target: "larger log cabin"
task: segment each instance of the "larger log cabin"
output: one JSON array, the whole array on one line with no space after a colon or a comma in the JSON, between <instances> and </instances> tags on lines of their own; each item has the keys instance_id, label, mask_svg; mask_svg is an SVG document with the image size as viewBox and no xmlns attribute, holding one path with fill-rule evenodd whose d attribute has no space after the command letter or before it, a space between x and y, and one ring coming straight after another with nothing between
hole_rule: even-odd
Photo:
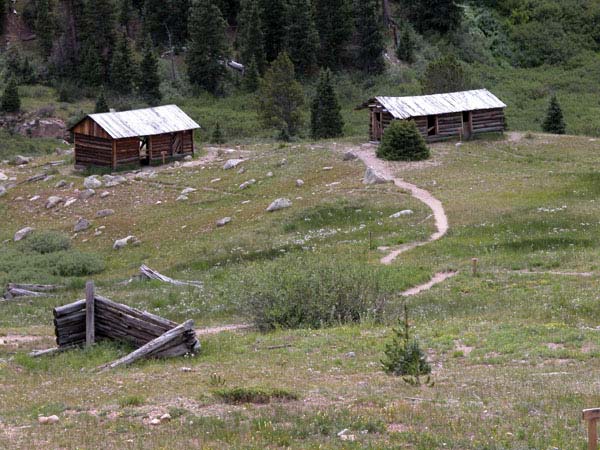
<instances>
[{"instance_id":1,"label":"larger log cabin","mask_svg":"<svg viewBox=\"0 0 600 450\"><path fill-rule=\"evenodd\" d=\"M504 110L506 105L486 89L450 93L407 97L374 97L360 107L370 109L370 120L369 125L370 139L374 141L380 141L386 129L393 120L413 120L427 142L434 142L457 137L467 139L478 133L491 132L503 132L505 128Z\"/></svg>"},{"instance_id":2,"label":"larger log cabin","mask_svg":"<svg viewBox=\"0 0 600 450\"><path fill-rule=\"evenodd\" d=\"M129 111L92 114L88 115L70 129L74 136L75 152L75 164L81 166L94 166L109 167L113 170L145 164L157 164L194 154L193 131L201 127L174 104L156 107Z\"/></svg>"}]
</instances>

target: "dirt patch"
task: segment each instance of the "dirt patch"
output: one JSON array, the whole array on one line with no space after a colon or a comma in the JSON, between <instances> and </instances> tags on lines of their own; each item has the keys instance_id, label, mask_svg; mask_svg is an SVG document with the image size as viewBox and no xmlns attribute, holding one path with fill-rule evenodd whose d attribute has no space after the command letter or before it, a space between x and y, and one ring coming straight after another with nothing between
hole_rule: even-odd
<instances>
[{"instance_id":1,"label":"dirt patch","mask_svg":"<svg viewBox=\"0 0 600 450\"><path fill-rule=\"evenodd\" d=\"M205 335L217 334L222 332L231 331L245 330L249 329L253 326L249 324L230 324L232 325L227 325L211 327L196 330L196 333L198 336Z\"/></svg>"}]
</instances>

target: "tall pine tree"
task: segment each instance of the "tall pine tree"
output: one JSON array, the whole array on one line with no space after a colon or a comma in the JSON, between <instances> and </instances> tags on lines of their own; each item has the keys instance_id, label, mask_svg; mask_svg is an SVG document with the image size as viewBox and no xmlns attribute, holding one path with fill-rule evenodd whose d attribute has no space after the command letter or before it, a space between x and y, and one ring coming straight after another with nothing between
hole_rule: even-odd
<instances>
[{"instance_id":1,"label":"tall pine tree","mask_svg":"<svg viewBox=\"0 0 600 450\"><path fill-rule=\"evenodd\" d=\"M379 0L355 0L355 18L356 30L358 41L358 49L357 62L360 69L365 72L373 74L377 74L382 73L385 69L385 62L383 56L385 46L382 28L380 23L381 13Z\"/></svg>"},{"instance_id":2,"label":"tall pine tree","mask_svg":"<svg viewBox=\"0 0 600 450\"><path fill-rule=\"evenodd\" d=\"M42 52L45 57L49 56L52 49L55 27L54 17L52 13L52 5L49 0L37 0L36 5L36 16L35 27L36 33Z\"/></svg>"},{"instance_id":3,"label":"tall pine tree","mask_svg":"<svg viewBox=\"0 0 600 450\"><path fill-rule=\"evenodd\" d=\"M319 78L316 93L311 106L311 134L314 139L329 138L337 137L343 135L343 120L341 114L341 108L333 86L331 70L327 69L321 71Z\"/></svg>"},{"instance_id":4,"label":"tall pine tree","mask_svg":"<svg viewBox=\"0 0 600 450\"><path fill-rule=\"evenodd\" d=\"M258 0L248 0L244 3L240 18L240 30L238 37L241 58L243 63L248 66L253 59L260 74L264 73L266 64L265 49L265 38L263 33L261 16L259 7Z\"/></svg>"},{"instance_id":5,"label":"tall pine tree","mask_svg":"<svg viewBox=\"0 0 600 450\"><path fill-rule=\"evenodd\" d=\"M79 68L79 79L86 85L94 87L99 86L103 81L103 73L104 71L98 50L94 42L86 40L83 45L83 49L81 53L81 62Z\"/></svg>"},{"instance_id":6,"label":"tall pine tree","mask_svg":"<svg viewBox=\"0 0 600 450\"><path fill-rule=\"evenodd\" d=\"M263 30L263 34L265 39L265 52L266 58L269 63L275 60L281 52L285 50L286 38L287 17L286 10L286 0L258 0L261 14L261 22Z\"/></svg>"},{"instance_id":7,"label":"tall pine tree","mask_svg":"<svg viewBox=\"0 0 600 450\"><path fill-rule=\"evenodd\" d=\"M289 0L288 18L287 41L286 45L290 58L294 64L296 72L300 75L306 77L310 76L316 73L317 67L317 57L319 49L319 37L314 20L313 11L310 0Z\"/></svg>"},{"instance_id":8,"label":"tall pine tree","mask_svg":"<svg viewBox=\"0 0 600 450\"><path fill-rule=\"evenodd\" d=\"M559 134L565 134L566 130L566 127L561 107L555 94L551 98L547 112L547 114L542 126L543 131L548 133Z\"/></svg>"},{"instance_id":9,"label":"tall pine tree","mask_svg":"<svg viewBox=\"0 0 600 450\"><path fill-rule=\"evenodd\" d=\"M341 66L346 47L351 37L353 27L352 10L349 0L313 0L315 11L315 20L320 39L320 65L326 67L333 69L337 69Z\"/></svg>"},{"instance_id":10,"label":"tall pine tree","mask_svg":"<svg viewBox=\"0 0 600 450\"><path fill-rule=\"evenodd\" d=\"M17 83L15 77L11 78L6 87L1 98L0 106L2 111L12 113L18 112L20 109L20 100Z\"/></svg>"},{"instance_id":11,"label":"tall pine tree","mask_svg":"<svg viewBox=\"0 0 600 450\"><path fill-rule=\"evenodd\" d=\"M139 94L145 101L151 105L155 105L159 103L162 97L160 90L160 78L158 72L158 61L153 49L151 39L147 38L143 51L143 56L140 65L138 87Z\"/></svg>"},{"instance_id":12,"label":"tall pine tree","mask_svg":"<svg viewBox=\"0 0 600 450\"><path fill-rule=\"evenodd\" d=\"M109 108L104 94L104 90L100 91L100 95L97 100L95 106L94 113L102 113L109 112Z\"/></svg>"},{"instance_id":13,"label":"tall pine tree","mask_svg":"<svg viewBox=\"0 0 600 450\"><path fill-rule=\"evenodd\" d=\"M415 60L415 48L416 46L411 31L407 24L403 28L398 41L398 46L396 52L398 59L407 63L412 64Z\"/></svg>"},{"instance_id":14,"label":"tall pine tree","mask_svg":"<svg viewBox=\"0 0 600 450\"><path fill-rule=\"evenodd\" d=\"M256 63L253 57L245 68L243 83L243 88L248 92L254 92L258 89L260 82L260 75Z\"/></svg>"},{"instance_id":15,"label":"tall pine tree","mask_svg":"<svg viewBox=\"0 0 600 450\"><path fill-rule=\"evenodd\" d=\"M110 69L110 86L114 91L124 95L131 94L133 90L133 85L136 73L136 68L128 42L126 35L122 35L118 40L116 48L114 52Z\"/></svg>"},{"instance_id":16,"label":"tall pine tree","mask_svg":"<svg viewBox=\"0 0 600 450\"><path fill-rule=\"evenodd\" d=\"M226 75L225 61L227 54L226 22L217 6L210 0L193 0L190 12L189 27L188 31L190 38L186 59L188 76L191 84L214 94L219 93Z\"/></svg>"}]
</instances>

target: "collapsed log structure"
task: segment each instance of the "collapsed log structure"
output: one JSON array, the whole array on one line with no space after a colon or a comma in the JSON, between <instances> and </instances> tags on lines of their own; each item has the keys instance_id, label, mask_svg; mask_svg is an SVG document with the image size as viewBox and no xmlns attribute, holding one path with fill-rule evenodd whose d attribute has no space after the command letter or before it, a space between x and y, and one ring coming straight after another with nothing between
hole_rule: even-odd
<instances>
[{"instance_id":1,"label":"collapsed log structure","mask_svg":"<svg viewBox=\"0 0 600 450\"><path fill-rule=\"evenodd\" d=\"M156 271L145 265L140 265L140 275L141 279L156 280L166 283L172 284L178 286L192 286L196 287L201 288L203 287L203 283L199 281L185 281L173 279Z\"/></svg>"},{"instance_id":2,"label":"collapsed log structure","mask_svg":"<svg viewBox=\"0 0 600 450\"><path fill-rule=\"evenodd\" d=\"M420 132L427 142L435 142L457 137L468 139L477 133L494 132L503 132L505 128L504 110L506 105L486 89L440 94L406 97L375 97L358 107L358 109L368 108L370 112L369 131L371 140L380 141L387 127L395 120L413 120Z\"/></svg>"},{"instance_id":3,"label":"collapsed log structure","mask_svg":"<svg viewBox=\"0 0 600 450\"><path fill-rule=\"evenodd\" d=\"M23 284L9 283L6 288L4 296L5 299L10 300L17 297L42 297L49 296L48 292L51 292L58 289L63 286L51 285L29 284Z\"/></svg>"},{"instance_id":4,"label":"collapsed log structure","mask_svg":"<svg viewBox=\"0 0 600 450\"><path fill-rule=\"evenodd\" d=\"M126 342L138 349L114 367L130 363L142 357L172 357L195 353L199 350L200 346L193 327L193 321L189 320L181 325L165 318L118 303L94 293L93 285L90 281L86 287L86 299L82 299L67 305L54 308L54 321L57 345L59 350L82 345L90 345L97 340L108 339ZM40 352L31 354L37 356Z\"/></svg>"}]
</instances>

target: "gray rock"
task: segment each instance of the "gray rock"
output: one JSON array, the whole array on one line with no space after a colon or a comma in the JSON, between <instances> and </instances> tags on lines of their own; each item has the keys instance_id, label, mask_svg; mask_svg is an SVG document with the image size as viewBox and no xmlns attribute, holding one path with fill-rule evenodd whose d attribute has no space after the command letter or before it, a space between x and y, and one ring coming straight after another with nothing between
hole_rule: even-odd
<instances>
[{"instance_id":1,"label":"gray rock","mask_svg":"<svg viewBox=\"0 0 600 450\"><path fill-rule=\"evenodd\" d=\"M39 200L42 197L39 195L35 195L33 196L28 200L32 202Z\"/></svg>"},{"instance_id":2,"label":"gray rock","mask_svg":"<svg viewBox=\"0 0 600 450\"><path fill-rule=\"evenodd\" d=\"M184 161L190 161L194 158L190 155L186 155L184 158Z\"/></svg>"},{"instance_id":3,"label":"gray rock","mask_svg":"<svg viewBox=\"0 0 600 450\"><path fill-rule=\"evenodd\" d=\"M278 164L278 167L282 167L286 165L287 165L287 159L283 158Z\"/></svg>"},{"instance_id":4,"label":"gray rock","mask_svg":"<svg viewBox=\"0 0 600 450\"><path fill-rule=\"evenodd\" d=\"M343 157L343 161L350 161L355 160L359 157L352 151L348 151L344 153Z\"/></svg>"},{"instance_id":5,"label":"gray rock","mask_svg":"<svg viewBox=\"0 0 600 450\"><path fill-rule=\"evenodd\" d=\"M4 196L7 192L7 190L5 186L1 185L0 186L0 197Z\"/></svg>"},{"instance_id":6,"label":"gray rock","mask_svg":"<svg viewBox=\"0 0 600 450\"><path fill-rule=\"evenodd\" d=\"M181 195L186 195L193 192L197 191L197 189L189 187L188 187L181 191Z\"/></svg>"},{"instance_id":7,"label":"gray rock","mask_svg":"<svg viewBox=\"0 0 600 450\"><path fill-rule=\"evenodd\" d=\"M390 218L398 218L403 216L412 215L413 213L413 211L408 209L409 210L403 210L393 214L388 217Z\"/></svg>"},{"instance_id":8,"label":"gray rock","mask_svg":"<svg viewBox=\"0 0 600 450\"><path fill-rule=\"evenodd\" d=\"M0 173L0 181L6 181L8 180L8 176L5 173L1 172Z\"/></svg>"},{"instance_id":9,"label":"gray rock","mask_svg":"<svg viewBox=\"0 0 600 450\"><path fill-rule=\"evenodd\" d=\"M64 206L65 208L75 203L77 200L76 198L70 197L65 202Z\"/></svg>"},{"instance_id":10,"label":"gray rock","mask_svg":"<svg viewBox=\"0 0 600 450\"><path fill-rule=\"evenodd\" d=\"M16 242L20 241L30 235L34 230L34 228L30 227L25 227L25 228L18 230L15 234L13 239L15 243Z\"/></svg>"},{"instance_id":11,"label":"gray rock","mask_svg":"<svg viewBox=\"0 0 600 450\"><path fill-rule=\"evenodd\" d=\"M176 199L176 201L186 201L188 200L188 196L184 195L179 195Z\"/></svg>"},{"instance_id":12,"label":"gray rock","mask_svg":"<svg viewBox=\"0 0 600 450\"><path fill-rule=\"evenodd\" d=\"M250 179L252 180L249 180L240 184L239 188L243 190L256 183L256 180L254 179Z\"/></svg>"},{"instance_id":13,"label":"gray rock","mask_svg":"<svg viewBox=\"0 0 600 450\"><path fill-rule=\"evenodd\" d=\"M266 177L273 177L273 172L269 171L268 173L267 171Z\"/></svg>"},{"instance_id":14,"label":"gray rock","mask_svg":"<svg viewBox=\"0 0 600 450\"><path fill-rule=\"evenodd\" d=\"M95 195L95 190L93 189L85 189L79 193L79 198L83 200L86 200Z\"/></svg>"},{"instance_id":15,"label":"gray rock","mask_svg":"<svg viewBox=\"0 0 600 450\"><path fill-rule=\"evenodd\" d=\"M128 245L134 245L139 242L135 236L130 235L124 238L116 240L113 245L113 249L118 250L122 249Z\"/></svg>"},{"instance_id":16,"label":"gray rock","mask_svg":"<svg viewBox=\"0 0 600 450\"><path fill-rule=\"evenodd\" d=\"M222 227L231 222L231 217L225 217L216 221L216 226L218 227Z\"/></svg>"},{"instance_id":17,"label":"gray rock","mask_svg":"<svg viewBox=\"0 0 600 450\"><path fill-rule=\"evenodd\" d=\"M103 191L100 195L100 198L105 198L109 196L111 194L107 191Z\"/></svg>"},{"instance_id":18,"label":"gray rock","mask_svg":"<svg viewBox=\"0 0 600 450\"><path fill-rule=\"evenodd\" d=\"M102 186L102 181L99 180L96 175L95 175L84 178L84 183L83 183L85 188L88 189L96 189Z\"/></svg>"},{"instance_id":19,"label":"gray rock","mask_svg":"<svg viewBox=\"0 0 600 450\"><path fill-rule=\"evenodd\" d=\"M112 187L117 186L128 181L127 180L126 178L120 175L112 176L114 175L105 174L107 175L103 175L103 182L105 187Z\"/></svg>"},{"instance_id":20,"label":"gray rock","mask_svg":"<svg viewBox=\"0 0 600 450\"><path fill-rule=\"evenodd\" d=\"M30 157L26 157L21 155L17 155L16 157L15 155L14 161L15 165L23 165L27 164L32 161L32 158Z\"/></svg>"},{"instance_id":21,"label":"gray rock","mask_svg":"<svg viewBox=\"0 0 600 450\"><path fill-rule=\"evenodd\" d=\"M101 218L110 216L115 214L115 211L112 209L105 209L97 211L96 216L97 218Z\"/></svg>"},{"instance_id":22,"label":"gray rock","mask_svg":"<svg viewBox=\"0 0 600 450\"><path fill-rule=\"evenodd\" d=\"M54 208L59 205L59 204L64 202L64 198L57 196L50 196L47 201L45 205L45 209L50 209Z\"/></svg>"},{"instance_id":23,"label":"gray rock","mask_svg":"<svg viewBox=\"0 0 600 450\"><path fill-rule=\"evenodd\" d=\"M348 358L355 358L356 356L355 352L352 351L347 353L344 355Z\"/></svg>"},{"instance_id":24,"label":"gray rock","mask_svg":"<svg viewBox=\"0 0 600 450\"><path fill-rule=\"evenodd\" d=\"M55 188L59 189L67 186L67 182L65 180L61 180L55 184Z\"/></svg>"},{"instance_id":25,"label":"gray rock","mask_svg":"<svg viewBox=\"0 0 600 450\"><path fill-rule=\"evenodd\" d=\"M302 187L304 185L304 181L301 179L297 179L296 182L296 186L298 187Z\"/></svg>"},{"instance_id":26,"label":"gray rock","mask_svg":"<svg viewBox=\"0 0 600 450\"><path fill-rule=\"evenodd\" d=\"M91 224L87 219L83 218L79 218L74 227L74 232L79 232L87 230L91 225Z\"/></svg>"},{"instance_id":27,"label":"gray rock","mask_svg":"<svg viewBox=\"0 0 600 450\"><path fill-rule=\"evenodd\" d=\"M365 172L363 183L368 185L381 184L391 181L371 167L368 167Z\"/></svg>"},{"instance_id":28,"label":"gray rock","mask_svg":"<svg viewBox=\"0 0 600 450\"><path fill-rule=\"evenodd\" d=\"M326 166L325 168L324 166L322 170L327 171L329 171L333 170L333 167L331 166Z\"/></svg>"},{"instance_id":29,"label":"gray rock","mask_svg":"<svg viewBox=\"0 0 600 450\"><path fill-rule=\"evenodd\" d=\"M226 170L231 169L236 167L244 161L243 159L230 159L224 164L223 169Z\"/></svg>"},{"instance_id":30,"label":"gray rock","mask_svg":"<svg viewBox=\"0 0 600 450\"><path fill-rule=\"evenodd\" d=\"M266 210L266 211L271 212L283 209L290 207L292 203L289 199L285 198L278 198L272 202Z\"/></svg>"}]
</instances>

